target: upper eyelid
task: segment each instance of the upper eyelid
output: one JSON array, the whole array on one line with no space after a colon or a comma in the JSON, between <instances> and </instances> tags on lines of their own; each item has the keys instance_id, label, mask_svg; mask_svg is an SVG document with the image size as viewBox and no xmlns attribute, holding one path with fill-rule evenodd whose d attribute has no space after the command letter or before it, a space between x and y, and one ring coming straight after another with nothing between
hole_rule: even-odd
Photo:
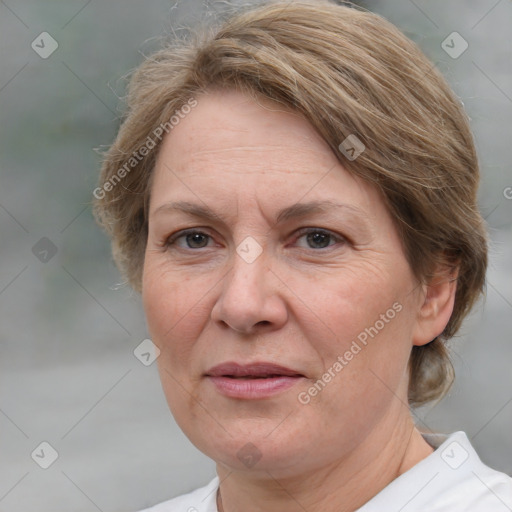
<instances>
[{"instance_id":1,"label":"upper eyelid","mask_svg":"<svg viewBox=\"0 0 512 512\"><path fill-rule=\"evenodd\" d=\"M334 239L339 242L349 242L349 239L345 236L341 234L331 230L324 228L307 227L303 228L300 228L296 231L297 235L295 235L295 240L296 240L309 233L313 232L318 232L326 234L330 236Z\"/></svg>"},{"instance_id":2,"label":"upper eyelid","mask_svg":"<svg viewBox=\"0 0 512 512\"><path fill-rule=\"evenodd\" d=\"M299 228L294 231L295 238L297 239L311 232L321 232L329 235L341 241L348 241L347 237L332 230L326 228L311 226L304 226L306 227ZM189 234L198 233L209 236L213 240L214 238L209 228L199 227L195 227L193 228L187 228L179 230L166 238L164 243L167 244L172 240L173 242Z\"/></svg>"}]
</instances>

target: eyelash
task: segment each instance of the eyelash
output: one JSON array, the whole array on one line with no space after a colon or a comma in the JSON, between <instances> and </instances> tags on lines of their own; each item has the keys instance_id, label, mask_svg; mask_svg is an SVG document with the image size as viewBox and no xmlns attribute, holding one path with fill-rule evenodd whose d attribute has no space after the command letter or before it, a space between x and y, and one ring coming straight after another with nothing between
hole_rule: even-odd
<instances>
[{"instance_id":1,"label":"eyelash","mask_svg":"<svg viewBox=\"0 0 512 512\"><path fill-rule=\"evenodd\" d=\"M163 245L165 249L171 249L178 239L184 238L188 235L199 234L207 237L212 238L209 234L196 228L189 228L191 229L182 230L177 232L166 239ZM299 230L296 240L313 233L319 233L330 237L336 242L344 244L348 241L345 237L334 233L328 230L320 228L303 228ZM328 246L316 249L312 248L307 248L318 253L321 250L332 248L333 244ZM180 249L193 251L201 249L206 249L207 247L194 248L188 247L186 248L180 248Z\"/></svg>"}]
</instances>

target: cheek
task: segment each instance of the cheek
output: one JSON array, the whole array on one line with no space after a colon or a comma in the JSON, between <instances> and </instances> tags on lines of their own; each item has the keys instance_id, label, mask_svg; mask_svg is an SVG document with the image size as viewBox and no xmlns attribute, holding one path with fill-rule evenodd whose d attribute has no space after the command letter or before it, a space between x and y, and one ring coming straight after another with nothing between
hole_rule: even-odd
<instances>
[{"instance_id":1,"label":"cheek","mask_svg":"<svg viewBox=\"0 0 512 512\"><path fill-rule=\"evenodd\" d=\"M168 272L149 257L145 263L143 278L142 298L149 331L152 341L158 346L161 351L159 362L174 370L173 366L177 368L187 359L200 331L204 320L202 316L201 299L206 300L205 292L199 283L182 274Z\"/></svg>"},{"instance_id":2,"label":"cheek","mask_svg":"<svg viewBox=\"0 0 512 512\"><path fill-rule=\"evenodd\" d=\"M314 279L306 280L300 277L294 279L292 275L288 281L301 306L302 311L297 316L304 328L321 332L326 340L332 340L329 344L334 349L339 350L343 349L345 344L355 338L367 328L373 326L381 314L385 314L401 296L399 288L395 286L387 273L378 268L361 265L358 269L354 264L351 268L338 268L336 271L314 276ZM393 309L388 316L394 315ZM310 318L304 322L303 318Z\"/></svg>"},{"instance_id":3,"label":"cheek","mask_svg":"<svg viewBox=\"0 0 512 512\"><path fill-rule=\"evenodd\" d=\"M325 317L329 318L330 329L326 331L325 337L315 338L315 330L310 326L305 334L315 347L324 370L310 381L305 391L311 399L308 405L311 422L316 421L314 417L329 418L333 425L343 426L346 439L356 439L367 434L390 409L400 408L407 401L408 362L411 346L408 340L409 322L405 315L404 308L397 312L401 305L388 294L382 294L379 301L373 303L361 302L353 295L348 298L341 296L324 304ZM317 327L322 327L317 320ZM332 429L333 436L337 429Z\"/></svg>"},{"instance_id":4,"label":"cheek","mask_svg":"<svg viewBox=\"0 0 512 512\"><path fill-rule=\"evenodd\" d=\"M170 272L156 259L147 258L144 267L142 298L149 332L152 340L159 348L161 352L157 360L157 364L164 393L171 411L181 428L185 430L196 415L194 405L198 399L196 385L195 357L196 343L204 324L206 311L204 304L207 299L207 290L204 290L200 280L192 279L182 273Z\"/></svg>"},{"instance_id":5,"label":"cheek","mask_svg":"<svg viewBox=\"0 0 512 512\"><path fill-rule=\"evenodd\" d=\"M394 276L390 273L373 268L341 269L334 275L317 278L314 284L295 280L295 292L304 302L297 314L304 336L314 348L322 363L323 373L315 377L328 380L329 393L319 393L317 402L329 402L339 406L340 397L348 402L356 403L368 396L379 397L390 392L387 388L397 390L403 383L411 347L412 317L410 309L410 289L412 285L407 272L396 272Z\"/></svg>"}]
</instances>

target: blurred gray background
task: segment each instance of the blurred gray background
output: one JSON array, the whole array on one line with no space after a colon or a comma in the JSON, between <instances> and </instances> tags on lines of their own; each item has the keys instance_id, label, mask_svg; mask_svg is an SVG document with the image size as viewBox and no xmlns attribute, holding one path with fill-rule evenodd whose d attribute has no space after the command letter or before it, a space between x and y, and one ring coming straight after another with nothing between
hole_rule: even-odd
<instances>
[{"instance_id":1,"label":"blurred gray background","mask_svg":"<svg viewBox=\"0 0 512 512\"><path fill-rule=\"evenodd\" d=\"M214 476L214 464L195 449L181 433L167 409L154 364L146 367L134 356L134 350L147 335L139 297L123 285L111 259L108 239L94 224L89 206L101 162L93 149L110 144L118 127L124 82L121 78L158 45L158 38L174 29L195 23L206 10L214 13L221 8L218 2L147 0L67 0L0 0L1 73L0 78L0 252L0 512L134 511L200 486ZM442 71L464 103L472 122L482 166L480 204L490 231L492 246L486 299L477 307L452 345L458 380L448 397L438 405L417 412L421 427L446 432L465 430L485 463L512 474L512 345L509 338L512 327L512 4L511 0L398 0L367 2L365 6L388 18L419 44ZM47 470L40 467L51 461L53 453L47 442L59 455ZM470 46L459 56L465 42Z\"/></svg>"}]
</instances>

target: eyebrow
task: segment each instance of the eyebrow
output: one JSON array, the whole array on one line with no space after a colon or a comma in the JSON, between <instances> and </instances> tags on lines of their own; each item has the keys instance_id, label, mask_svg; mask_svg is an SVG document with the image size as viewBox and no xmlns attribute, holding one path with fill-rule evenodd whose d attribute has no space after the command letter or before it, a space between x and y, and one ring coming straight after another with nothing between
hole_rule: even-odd
<instances>
[{"instance_id":1,"label":"eyebrow","mask_svg":"<svg viewBox=\"0 0 512 512\"><path fill-rule=\"evenodd\" d=\"M317 200L304 203L295 203L279 211L276 218L276 223L282 222L315 214L328 212L333 209L342 209L353 214L362 220L367 218L368 216L363 210L353 205L341 203L337 203L329 200ZM216 219L220 220L220 217L211 209L205 205L196 204L186 201L164 203L155 209L154 214L161 212L170 212L177 211L199 218L209 220Z\"/></svg>"}]
</instances>

